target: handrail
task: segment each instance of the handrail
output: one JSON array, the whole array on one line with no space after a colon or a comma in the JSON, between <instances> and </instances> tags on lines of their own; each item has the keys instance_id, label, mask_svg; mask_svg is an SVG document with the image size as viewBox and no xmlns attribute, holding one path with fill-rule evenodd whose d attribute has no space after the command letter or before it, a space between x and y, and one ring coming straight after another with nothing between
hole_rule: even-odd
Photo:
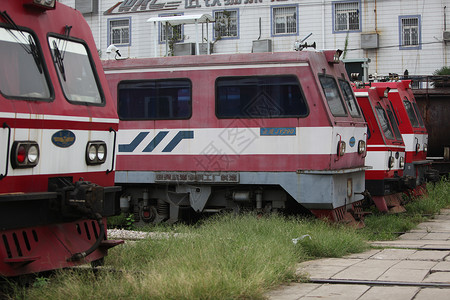
<instances>
[{"instance_id":1,"label":"handrail","mask_svg":"<svg viewBox=\"0 0 450 300\"><path fill-rule=\"evenodd\" d=\"M114 130L111 126L109 129L109 132L114 132L114 138L113 149L113 153L111 169L106 170L106 174L108 174L114 170L115 156L116 140L117 134L116 130Z\"/></svg>"},{"instance_id":2,"label":"handrail","mask_svg":"<svg viewBox=\"0 0 450 300\"><path fill-rule=\"evenodd\" d=\"M7 146L6 163L6 167L5 174L0 174L0 180L6 177L8 173L9 161L10 151L10 147L11 129L10 127L5 121L2 126L3 129L8 128L8 141Z\"/></svg>"}]
</instances>

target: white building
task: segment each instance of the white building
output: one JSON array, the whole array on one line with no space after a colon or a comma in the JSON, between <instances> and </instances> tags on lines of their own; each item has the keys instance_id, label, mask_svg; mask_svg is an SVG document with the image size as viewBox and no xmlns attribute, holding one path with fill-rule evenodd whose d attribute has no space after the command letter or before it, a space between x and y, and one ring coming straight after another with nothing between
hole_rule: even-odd
<instances>
[{"instance_id":1,"label":"white building","mask_svg":"<svg viewBox=\"0 0 450 300\"><path fill-rule=\"evenodd\" d=\"M406 69L412 75L429 75L443 66L449 65L450 53L450 23L447 28L450 0L344 0L340 1L322 0L122 0L60 0L60 2L74 7L82 12L92 29L97 46L101 52L102 59L114 59L114 54L106 54L107 47L112 44L116 45L123 57L149 57L157 55L162 56L166 55L165 33L164 26L156 26L147 19L161 16L210 14L217 22L208 25L208 36L214 44L212 53L247 53L259 51L293 51L295 42L311 36L305 41L309 44L316 43L317 49L339 49L344 50L345 59L360 61L370 59L368 72L380 74L397 73L402 75ZM195 43L196 30L194 25L180 25L169 28L169 41L173 41L173 32L179 30L182 43ZM206 25L198 27L199 34L206 38ZM259 46L255 48L253 42L258 40Z\"/></svg>"}]
</instances>

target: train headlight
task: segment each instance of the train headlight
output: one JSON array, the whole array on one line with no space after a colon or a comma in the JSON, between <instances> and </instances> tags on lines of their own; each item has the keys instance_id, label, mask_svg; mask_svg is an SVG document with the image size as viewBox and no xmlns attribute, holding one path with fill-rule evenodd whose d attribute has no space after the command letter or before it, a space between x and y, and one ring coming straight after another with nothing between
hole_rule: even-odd
<instances>
[{"instance_id":1,"label":"train headlight","mask_svg":"<svg viewBox=\"0 0 450 300\"><path fill-rule=\"evenodd\" d=\"M343 141L339 141L338 145L338 149L337 150L338 156L343 156L345 154L346 148L346 143Z\"/></svg>"},{"instance_id":2,"label":"train headlight","mask_svg":"<svg viewBox=\"0 0 450 300\"><path fill-rule=\"evenodd\" d=\"M423 147L423 151L426 152L427 152L428 148L427 144L424 143Z\"/></svg>"},{"instance_id":3,"label":"train headlight","mask_svg":"<svg viewBox=\"0 0 450 300\"><path fill-rule=\"evenodd\" d=\"M366 148L366 142L362 140L359 140L358 145L358 152L359 154L363 154L365 152Z\"/></svg>"},{"instance_id":4,"label":"train headlight","mask_svg":"<svg viewBox=\"0 0 450 300\"><path fill-rule=\"evenodd\" d=\"M15 141L12 146L11 157L11 164L13 168L31 168L37 165L39 160L39 147L37 143L33 141Z\"/></svg>"},{"instance_id":5,"label":"train headlight","mask_svg":"<svg viewBox=\"0 0 450 300\"><path fill-rule=\"evenodd\" d=\"M416 154L420 151L420 145L421 144L417 143L416 144L415 150Z\"/></svg>"},{"instance_id":6,"label":"train headlight","mask_svg":"<svg viewBox=\"0 0 450 300\"><path fill-rule=\"evenodd\" d=\"M405 164L404 157L400 157L399 160L399 168L402 169L404 168Z\"/></svg>"},{"instance_id":7,"label":"train headlight","mask_svg":"<svg viewBox=\"0 0 450 300\"><path fill-rule=\"evenodd\" d=\"M390 156L388 160L388 168L391 169L394 167L394 162L395 160L393 156Z\"/></svg>"},{"instance_id":8,"label":"train headlight","mask_svg":"<svg viewBox=\"0 0 450 300\"><path fill-rule=\"evenodd\" d=\"M89 165L95 165L102 164L106 161L107 151L106 145L105 142L99 141L91 141L87 143L86 152L86 163Z\"/></svg>"}]
</instances>

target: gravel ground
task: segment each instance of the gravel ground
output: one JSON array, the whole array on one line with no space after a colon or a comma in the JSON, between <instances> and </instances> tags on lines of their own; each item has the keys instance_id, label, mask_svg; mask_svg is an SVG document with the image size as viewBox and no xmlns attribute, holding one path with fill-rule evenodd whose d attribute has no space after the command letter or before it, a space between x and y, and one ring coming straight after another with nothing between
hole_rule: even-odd
<instances>
[{"instance_id":1,"label":"gravel ground","mask_svg":"<svg viewBox=\"0 0 450 300\"><path fill-rule=\"evenodd\" d=\"M148 238L153 239L166 239L172 237L178 237L182 234L176 233L153 232L148 232L136 231L121 229L107 229L107 235L108 239L112 239L135 240L139 240Z\"/></svg>"}]
</instances>

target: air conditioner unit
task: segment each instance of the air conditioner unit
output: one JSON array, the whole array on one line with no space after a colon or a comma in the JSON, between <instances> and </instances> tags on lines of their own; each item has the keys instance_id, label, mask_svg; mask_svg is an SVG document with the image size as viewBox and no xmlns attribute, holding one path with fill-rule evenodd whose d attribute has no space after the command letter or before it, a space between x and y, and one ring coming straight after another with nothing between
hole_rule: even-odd
<instances>
[{"instance_id":1,"label":"air conditioner unit","mask_svg":"<svg viewBox=\"0 0 450 300\"><path fill-rule=\"evenodd\" d=\"M272 52L272 40L266 39L262 40L254 40L252 46L252 51L253 53L268 52Z\"/></svg>"},{"instance_id":2,"label":"air conditioner unit","mask_svg":"<svg viewBox=\"0 0 450 300\"><path fill-rule=\"evenodd\" d=\"M375 49L379 47L379 35L376 33L364 33L366 34L361 34L361 48L364 49Z\"/></svg>"},{"instance_id":3,"label":"air conditioner unit","mask_svg":"<svg viewBox=\"0 0 450 300\"><path fill-rule=\"evenodd\" d=\"M98 1L100 0L75 0L75 8L83 14L90 13L97 13L98 11Z\"/></svg>"},{"instance_id":4,"label":"air conditioner unit","mask_svg":"<svg viewBox=\"0 0 450 300\"><path fill-rule=\"evenodd\" d=\"M443 34L443 40L446 42L450 41L450 31L444 31Z\"/></svg>"},{"instance_id":5,"label":"air conditioner unit","mask_svg":"<svg viewBox=\"0 0 450 300\"><path fill-rule=\"evenodd\" d=\"M195 55L196 53L196 44L194 43L175 43L173 46L173 55L176 56L191 55ZM207 54L207 43L199 43L199 54Z\"/></svg>"}]
</instances>

